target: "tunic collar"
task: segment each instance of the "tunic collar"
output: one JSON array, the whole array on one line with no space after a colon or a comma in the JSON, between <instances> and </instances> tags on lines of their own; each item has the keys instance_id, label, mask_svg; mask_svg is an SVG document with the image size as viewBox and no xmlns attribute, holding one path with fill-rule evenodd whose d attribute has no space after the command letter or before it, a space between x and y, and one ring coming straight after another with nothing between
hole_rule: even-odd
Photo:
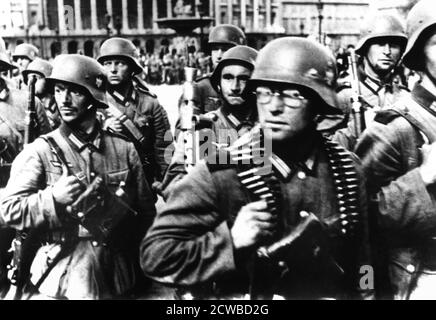
<instances>
[{"instance_id":1,"label":"tunic collar","mask_svg":"<svg viewBox=\"0 0 436 320\"><path fill-rule=\"evenodd\" d=\"M101 128L97 120L96 125L93 131L89 134L79 130L73 129L63 122L59 128L61 133L67 140L70 144L80 152L87 148L88 148L92 151L101 151L103 148L103 142Z\"/></svg>"}]
</instances>

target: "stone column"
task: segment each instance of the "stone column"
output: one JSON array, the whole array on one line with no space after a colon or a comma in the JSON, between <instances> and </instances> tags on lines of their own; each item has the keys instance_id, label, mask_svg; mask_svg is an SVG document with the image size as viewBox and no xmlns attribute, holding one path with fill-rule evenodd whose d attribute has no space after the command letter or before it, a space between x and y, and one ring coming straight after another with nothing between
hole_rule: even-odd
<instances>
[{"instance_id":1,"label":"stone column","mask_svg":"<svg viewBox=\"0 0 436 320\"><path fill-rule=\"evenodd\" d=\"M29 16L28 9L29 5L28 0L22 0L21 3L21 4L23 11L23 25L25 31L29 26Z\"/></svg>"},{"instance_id":2,"label":"stone column","mask_svg":"<svg viewBox=\"0 0 436 320\"><path fill-rule=\"evenodd\" d=\"M98 31L97 14L97 7L96 0L90 0L91 14L91 30L94 32Z\"/></svg>"},{"instance_id":3,"label":"stone column","mask_svg":"<svg viewBox=\"0 0 436 320\"><path fill-rule=\"evenodd\" d=\"M219 25L221 22L221 11L220 0L214 0L215 10L215 25Z\"/></svg>"},{"instance_id":4,"label":"stone column","mask_svg":"<svg viewBox=\"0 0 436 320\"><path fill-rule=\"evenodd\" d=\"M241 25L244 29L246 26L247 15L246 12L246 0L240 0L241 2Z\"/></svg>"},{"instance_id":5,"label":"stone column","mask_svg":"<svg viewBox=\"0 0 436 320\"><path fill-rule=\"evenodd\" d=\"M285 28L284 23L283 16L284 6L282 1L280 0L278 1L277 14L277 22L279 26L284 27L285 31L287 31L287 25ZM308 27L307 25L306 28Z\"/></svg>"},{"instance_id":6,"label":"stone column","mask_svg":"<svg viewBox=\"0 0 436 320\"><path fill-rule=\"evenodd\" d=\"M152 14L153 26L153 30L158 30L158 26L156 22L156 21L158 18L158 11L157 0L153 0L152 5Z\"/></svg>"},{"instance_id":7,"label":"stone column","mask_svg":"<svg viewBox=\"0 0 436 320\"><path fill-rule=\"evenodd\" d=\"M58 16L59 30L59 34L61 35L65 32L66 28L65 24L64 7L64 1L62 0L57 0L58 8Z\"/></svg>"},{"instance_id":8,"label":"stone column","mask_svg":"<svg viewBox=\"0 0 436 320\"><path fill-rule=\"evenodd\" d=\"M75 30L82 30L81 9L81 5L80 7L81 1L82 0L74 0L74 10L75 26Z\"/></svg>"},{"instance_id":9,"label":"stone column","mask_svg":"<svg viewBox=\"0 0 436 320\"><path fill-rule=\"evenodd\" d=\"M167 18L172 18L173 14L171 13L173 13L172 2L171 0L167 0Z\"/></svg>"},{"instance_id":10,"label":"stone column","mask_svg":"<svg viewBox=\"0 0 436 320\"><path fill-rule=\"evenodd\" d=\"M127 0L122 0L122 29L121 29L123 33L128 30L129 30L128 19L128 7Z\"/></svg>"},{"instance_id":11,"label":"stone column","mask_svg":"<svg viewBox=\"0 0 436 320\"><path fill-rule=\"evenodd\" d=\"M259 9L260 11L259 4L259 0L253 0L253 31L255 31L255 32L259 30Z\"/></svg>"},{"instance_id":12,"label":"stone column","mask_svg":"<svg viewBox=\"0 0 436 320\"><path fill-rule=\"evenodd\" d=\"M114 24L113 9L112 4L112 0L106 0L106 9L108 10L106 10L109 15L110 15L111 19L109 25L110 28L112 28Z\"/></svg>"},{"instance_id":13,"label":"stone column","mask_svg":"<svg viewBox=\"0 0 436 320\"><path fill-rule=\"evenodd\" d=\"M232 24L233 20L233 7L232 0L227 0L227 4L228 18L228 23L231 24Z\"/></svg>"},{"instance_id":14,"label":"stone column","mask_svg":"<svg viewBox=\"0 0 436 320\"><path fill-rule=\"evenodd\" d=\"M137 4L138 22L138 27L137 25L138 30L143 30L144 28L143 11L143 2L142 0L138 0ZM147 1L149 0L145 0Z\"/></svg>"},{"instance_id":15,"label":"stone column","mask_svg":"<svg viewBox=\"0 0 436 320\"><path fill-rule=\"evenodd\" d=\"M266 28L270 28L272 23L271 19L272 15L272 4L271 0L266 0Z\"/></svg>"},{"instance_id":16,"label":"stone column","mask_svg":"<svg viewBox=\"0 0 436 320\"><path fill-rule=\"evenodd\" d=\"M214 0L210 0L209 5L209 16L212 17L213 17L214 13Z\"/></svg>"}]
</instances>

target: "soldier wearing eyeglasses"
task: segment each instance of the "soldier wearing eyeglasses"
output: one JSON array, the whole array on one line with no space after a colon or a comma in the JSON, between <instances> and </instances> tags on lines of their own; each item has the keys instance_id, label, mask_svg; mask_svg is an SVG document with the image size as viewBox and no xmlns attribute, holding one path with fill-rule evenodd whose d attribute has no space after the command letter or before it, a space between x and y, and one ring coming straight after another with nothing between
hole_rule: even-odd
<instances>
[{"instance_id":1,"label":"soldier wearing eyeglasses","mask_svg":"<svg viewBox=\"0 0 436 320\"><path fill-rule=\"evenodd\" d=\"M336 69L334 58L327 49L306 39L286 37L271 41L259 52L249 86L257 94L257 106L260 124L244 135L225 151L220 152L217 163L208 160L198 164L171 188L165 207L158 215L141 246L141 264L146 275L159 282L178 286L180 292L187 290L197 298L241 298L248 294L253 299L271 299L278 295L287 299L297 298L318 299L326 298L347 299L370 295L370 287L359 287L359 266L369 264L366 236L366 207L365 192L359 166L351 155L336 144L326 139L317 131L316 116L339 113L335 91Z\"/></svg>"}]
</instances>

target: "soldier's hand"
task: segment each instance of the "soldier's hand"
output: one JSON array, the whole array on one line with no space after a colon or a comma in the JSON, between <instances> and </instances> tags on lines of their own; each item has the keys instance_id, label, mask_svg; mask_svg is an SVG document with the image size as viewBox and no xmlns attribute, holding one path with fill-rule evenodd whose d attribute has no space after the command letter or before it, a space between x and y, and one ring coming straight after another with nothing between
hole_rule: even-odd
<instances>
[{"instance_id":1,"label":"soldier's hand","mask_svg":"<svg viewBox=\"0 0 436 320\"><path fill-rule=\"evenodd\" d=\"M276 228L276 217L268 211L266 202L262 200L257 202L252 202L241 208L237 216L231 231L231 236L232 236L235 249L238 249L250 247L254 245L260 241L272 236Z\"/></svg>"},{"instance_id":2,"label":"soldier's hand","mask_svg":"<svg viewBox=\"0 0 436 320\"><path fill-rule=\"evenodd\" d=\"M109 117L105 122L105 126L112 129L114 131L120 133L123 131L123 125L120 118L113 117Z\"/></svg>"},{"instance_id":3,"label":"soldier's hand","mask_svg":"<svg viewBox=\"0 0 436 320\"><path fill-rule=\"evenodd\" d=\"M80 194L84 191L85 187L79 180L77 177L66 174L66 169L64 172L59 180L53 185L52 190L53 197L56 202L61 205L69 205L75 201Z\"/></svg>"}]
</instances>

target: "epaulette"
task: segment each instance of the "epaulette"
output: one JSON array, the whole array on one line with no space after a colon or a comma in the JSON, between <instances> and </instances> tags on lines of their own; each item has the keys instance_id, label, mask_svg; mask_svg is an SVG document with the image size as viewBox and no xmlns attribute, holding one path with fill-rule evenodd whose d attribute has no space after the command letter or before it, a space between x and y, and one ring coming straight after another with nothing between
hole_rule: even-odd
<instances>
[{"instance_id":1,"label":"epaulette","mask_svg":"<svg viewBox=\"0 0 436 320\"><path fill-rule=\"evenodd\" d=\"M142 79L137 76L136 76L131 80L133 80L134 88L138 91L145 94L150 96L154 98L158 98L157 97L154 93L150 92L149 88L146 85Z\"/></svg>"},{"instance_id":2,"label":"epaulette","mask_svg":"<svg viewBox=\"0 0 436 320\"><path fill-rule=\"evenodd\" d=\"M337 81L337 85L336 92L338 92L346 88L351 88L351 77L348 71L343 71L338 77Z\"/></svg>"},{"instance_id":3,"label":"epaulette","mask_svg":"<svg viewBox=\"0 0 436 320\"><path fill-rule=\"evenodd\" d=\"M345 82L338 82L336 89L337 94L338 93L343 90L346 89L348 89L352 88L351 83L347 81L343 81Z\"/></svg>"},{"instance_id":4,"label":"epaulette","mask_svg":"<svg viewBox=\"0 0 436 320\"><path fill-rule=\"evenodd\" d=\"M119 138L126 141L131 141L131 139L130 139L126 136L120 133L116 132L112 130L107 129L103 129L104 133L110 136L114 137Z\"/></svg>"},{"instance_id":5,"label":"epaulette","mask_svg":"<svg viewBox=\"0 0 436 320\"><path fill-rule=\"evenodd\" d=\"M375 115L374 121L385 125L391 122L395 119L401 116L397 111L391 109L389 110L384 110L377 112L376 117Z\"/></svg>"},{"instance_id":6,"label":"epaulette","mask_svg":"<svg viewBox=\"0 0 436 320\"><path fill-rule=\"evenodd\" d=\"M150 90L146 87L141 86L143 85L138 85L134 87L136 88L135 89L141 93L145 94L153 98L157 99L157 95L149 91Z\"/></svg>"},{"instance_id":7,"label":"epaulette","mask_svg":"<svg viewBox=\"0 0 436 320\"><path fill-rule=\"evenodd\" d=\"M404 90L408 92L411 92L411 90L406 86L402 84L399 84L398 87L402 90Z\"/></svg>"},{"instance_id":8,"label":"epaulette","mask_svg":"<svg viewBox=\"0 0 436 320\"><path fill-rule=\"evenodd\" d=\"M207 79L211 77L211 74L206 74L204 75L203 75L195 79L195 82L199 82L203 80Z\"/></svg>"}]
</instances>

